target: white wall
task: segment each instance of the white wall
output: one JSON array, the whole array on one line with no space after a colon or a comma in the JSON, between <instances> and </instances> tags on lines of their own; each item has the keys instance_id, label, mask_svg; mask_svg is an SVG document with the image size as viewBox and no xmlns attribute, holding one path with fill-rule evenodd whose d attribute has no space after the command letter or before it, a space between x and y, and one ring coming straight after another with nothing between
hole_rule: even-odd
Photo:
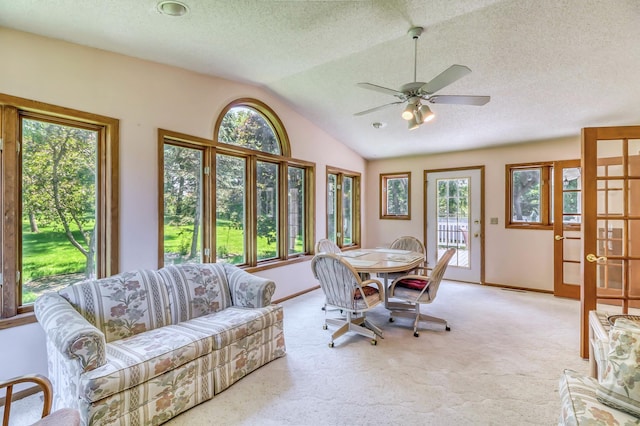
<instances>
[{"instance_id":1,"label":"white wall","mask_svg":"<svg viewBox=\"0 0 640 426\"><path fill-rule=\"evenodd\" d=\"M367 214L366 231L369 239L368 244L373 246L388 244L400 235L411 235L424 239L424 186L423 182L424 170L485 165L485 282L495 284L543 290L553 290L553 230L505 229L505 164L574 159L580 158L580 135L571 138L472 151L444 154L371 161L367 167L367 187L369 191L366 206ZM379 174L411 171L411 220L379 220ZM499 225L489 225L490 217L498 217ZM426 125L420 131L429 132Z\"/></svg>"},{"instance_id":2,"label":"white wall","mask_svg":"<svg viewBox=\"0 0 640 426\"><path fill-rule=\"evenodd\" d=\"M194 73L184 70L16 31L0 28L0 93L11 95L120 119L120 189L121 199L120 222L120 270L157 267L158 222L157 207L157 129L162 128L204 138L212 138L216 120L222 109L232 100L243 97L253 97L269 105L283 121L289 137L293 158L316 162L317 215L322 219L325 214L325 167L329 165L364 173L366 162L358 155L298 114L278 98L261 88ZM31 372L46 373L45 350L42 332L33 332L40 327L36 324L0 331L0 346L3 357L0 363L0 378ZM276 281L276 299L316 286L307 262L257 273ZM316 222L316 238L324 237L326 232L324 219Z\"/></svg>"},{"instance_id":3,"label":"white wall","mask_svg":"<svg viewBox=\"0 0 640 426\"><path fill-rule=\"evenodd\" d=\"M425 169L486 165L486 203L485 218L499 217L500 225L486 225L486 282L542 289L552 289L552 231L504 230L504 164L511 163L580 158L579 136L570 139L471 152L367 162L294 111L278 98L260 88L202 75L175 68L33 35L0 28L0 93L7 94L112 117L120 119L121 220L120 224L121 270L157 267L157 129L162 128L211 139L216 119L223 107L236 98L253 96L269 105L283 121L290 139L293 157L316 163L316 239L326 236L325 169L327 165L363 173L363 246L373 246L391 242L397 235L410 234L421 238L423 234L422 211L423 207L422 174ZM32 372L46 373L45 347L42 331L37 323L0 331L0 378ZM378 220L379 172L412 171L412 221ZM315 286L308 261L258 273L277 282L276 299Z\"/></svg>"}]
</instances>

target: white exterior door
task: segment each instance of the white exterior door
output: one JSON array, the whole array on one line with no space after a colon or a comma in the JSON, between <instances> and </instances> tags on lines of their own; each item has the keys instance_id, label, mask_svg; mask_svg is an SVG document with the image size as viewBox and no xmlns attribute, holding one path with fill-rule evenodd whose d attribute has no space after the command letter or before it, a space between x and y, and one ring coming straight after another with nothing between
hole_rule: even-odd
<instances>
[{"instance_id":1,"label":"white exterior door","mask_svg":"<svg viewBox=\"0 0 640 426\"><path fill-rule=\"evenodd\" d=\"M458 169L445 171L426 172L426 204L425 208L426 230L427 266L432 269L446 249L451 247L456 248L456 253L450 262L445 274L446 279L478 283L482 283L482 246L483 231L482 204L482 190L483 168Z\"/></svg>"}]
</instances>

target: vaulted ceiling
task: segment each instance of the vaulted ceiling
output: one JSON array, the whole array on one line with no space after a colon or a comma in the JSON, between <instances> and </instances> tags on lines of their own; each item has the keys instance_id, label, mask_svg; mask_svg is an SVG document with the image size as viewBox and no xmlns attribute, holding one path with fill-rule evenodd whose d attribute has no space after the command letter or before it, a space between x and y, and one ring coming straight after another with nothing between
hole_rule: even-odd
<instances>
[{"instance_id":1,"label":"vaulted ceiling","mask_svg":"<svg viewBox=\"0 0 640 426\"><path fill-rule=\"evenodd\" d=\"M581 127L640 124L640 7L639 0L350 0L181 0L190 10L182 17L169 17L158 13L157 0L0 0L0 26L16 29L261 86L283 98L301 114L366 158L382 158L470 149L579 135ZM414 80L414 42L406 32L414 25L426 29L417 44L417 81L428 81L453 64L467 65L473 72L441 90L438 94L491 95L491 101L483 106L432 104L436 119L410 131L400 115L404 106L396 104L359 117L354 113L399 100L390 95L357 87L360 81L395 89ZM375 121L383 124L379 129L372 126Z\"/></svg>"}]
</instances>

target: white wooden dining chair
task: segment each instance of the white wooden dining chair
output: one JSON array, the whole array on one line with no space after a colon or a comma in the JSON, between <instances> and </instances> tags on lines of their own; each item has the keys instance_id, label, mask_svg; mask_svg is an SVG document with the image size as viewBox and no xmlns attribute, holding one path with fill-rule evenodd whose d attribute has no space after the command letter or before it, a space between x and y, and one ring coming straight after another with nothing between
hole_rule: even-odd
<instances>
[{"instance_id":1,"label":"white wooden dining chair","mask_svg":"<svg viewBox=\"0 0 640 426\"><path fill-rule=\"evenodd\" d=\"M403 236L397 238L390 244L389 248L396 250L406 250L414 252L423 253L426 262L426 250L424 244L418 239L412 236ZM410 273L418 273L417 269L411 271L407 271L392 273L387 274L387 279L392 280ZM422 265L423 267L426 263Z\"/></svg>"},{"instance_id":2,"label":"white wooden dining chair","mask_svg":"<svg viewBox=\"0 0 640 426\"><path fill-rule=\"evenodd\" d=\"M365 313L379 304L383 302L383 285L378 280L372 279L362 281L355 269L343 258L331 253L319 253L312 260L312 270L315 277L319 282L326 297L327 305L339 309L345 313L345 317L337 318L327 318L327 310L325 310L325 323L323 328L327 329L329 324L338 326L337 330L332 334L329 347L334 347L334 340L350 331L370 338L373 345L377 345L377 336L382 337L382 331L367 319Z\"/></svg>"},{"instance_id":3,"label":"white wooden dining chair","mask_svg":"<svg viewBox=\"0 0 640 426\"><path fill-rule=\"evenodd\" d=\"M393 323L396 316L407 317L414 319L413 329L415 337L419 337L419 333L418 329L420 321L441 323L445 326L446 331L451 331L447 321L443 319L424 314L420 312L420 305L433 303L436 297L442 279L449 262L457 249L449 248L442 256L430 274L409 274L395 279L389 287L389 297L400 300L400 303L393 303L390 313L389 321Z\"/></svg>"}]
</instances>

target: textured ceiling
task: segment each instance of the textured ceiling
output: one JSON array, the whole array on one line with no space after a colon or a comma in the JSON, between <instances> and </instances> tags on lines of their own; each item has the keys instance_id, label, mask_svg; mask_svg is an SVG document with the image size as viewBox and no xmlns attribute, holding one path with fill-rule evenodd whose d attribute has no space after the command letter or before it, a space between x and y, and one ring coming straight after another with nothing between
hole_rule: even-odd
<instances>
[{"instance_id":1,"label":"textured ceiling","mask_svg":"<svg viewBox=\"0 0 640 426\"><path fill-rule=\"evenodd\" d=\"M177 19L158 14L155 0L0 0L0 26L21 30L261 86L271 90L328 133L369 159L451 151L579 135L581 127L640 124L640 0L355 0L351 1L261 0L183 0L191 12ZM409 132L398 105L359 117L353 113L397 100L392 96L359 88L355 83L368 82L395 89L413 80L414 45L406 30L415 25L426 28L418 43L417 80L428 81L453 64L467 65L474 72L437 93L442 94L491 95L491 102L484 106L431 105L437 119ZM372 122L386 123L381 129L373 129Z\"/></svg>"}]
</instances>

